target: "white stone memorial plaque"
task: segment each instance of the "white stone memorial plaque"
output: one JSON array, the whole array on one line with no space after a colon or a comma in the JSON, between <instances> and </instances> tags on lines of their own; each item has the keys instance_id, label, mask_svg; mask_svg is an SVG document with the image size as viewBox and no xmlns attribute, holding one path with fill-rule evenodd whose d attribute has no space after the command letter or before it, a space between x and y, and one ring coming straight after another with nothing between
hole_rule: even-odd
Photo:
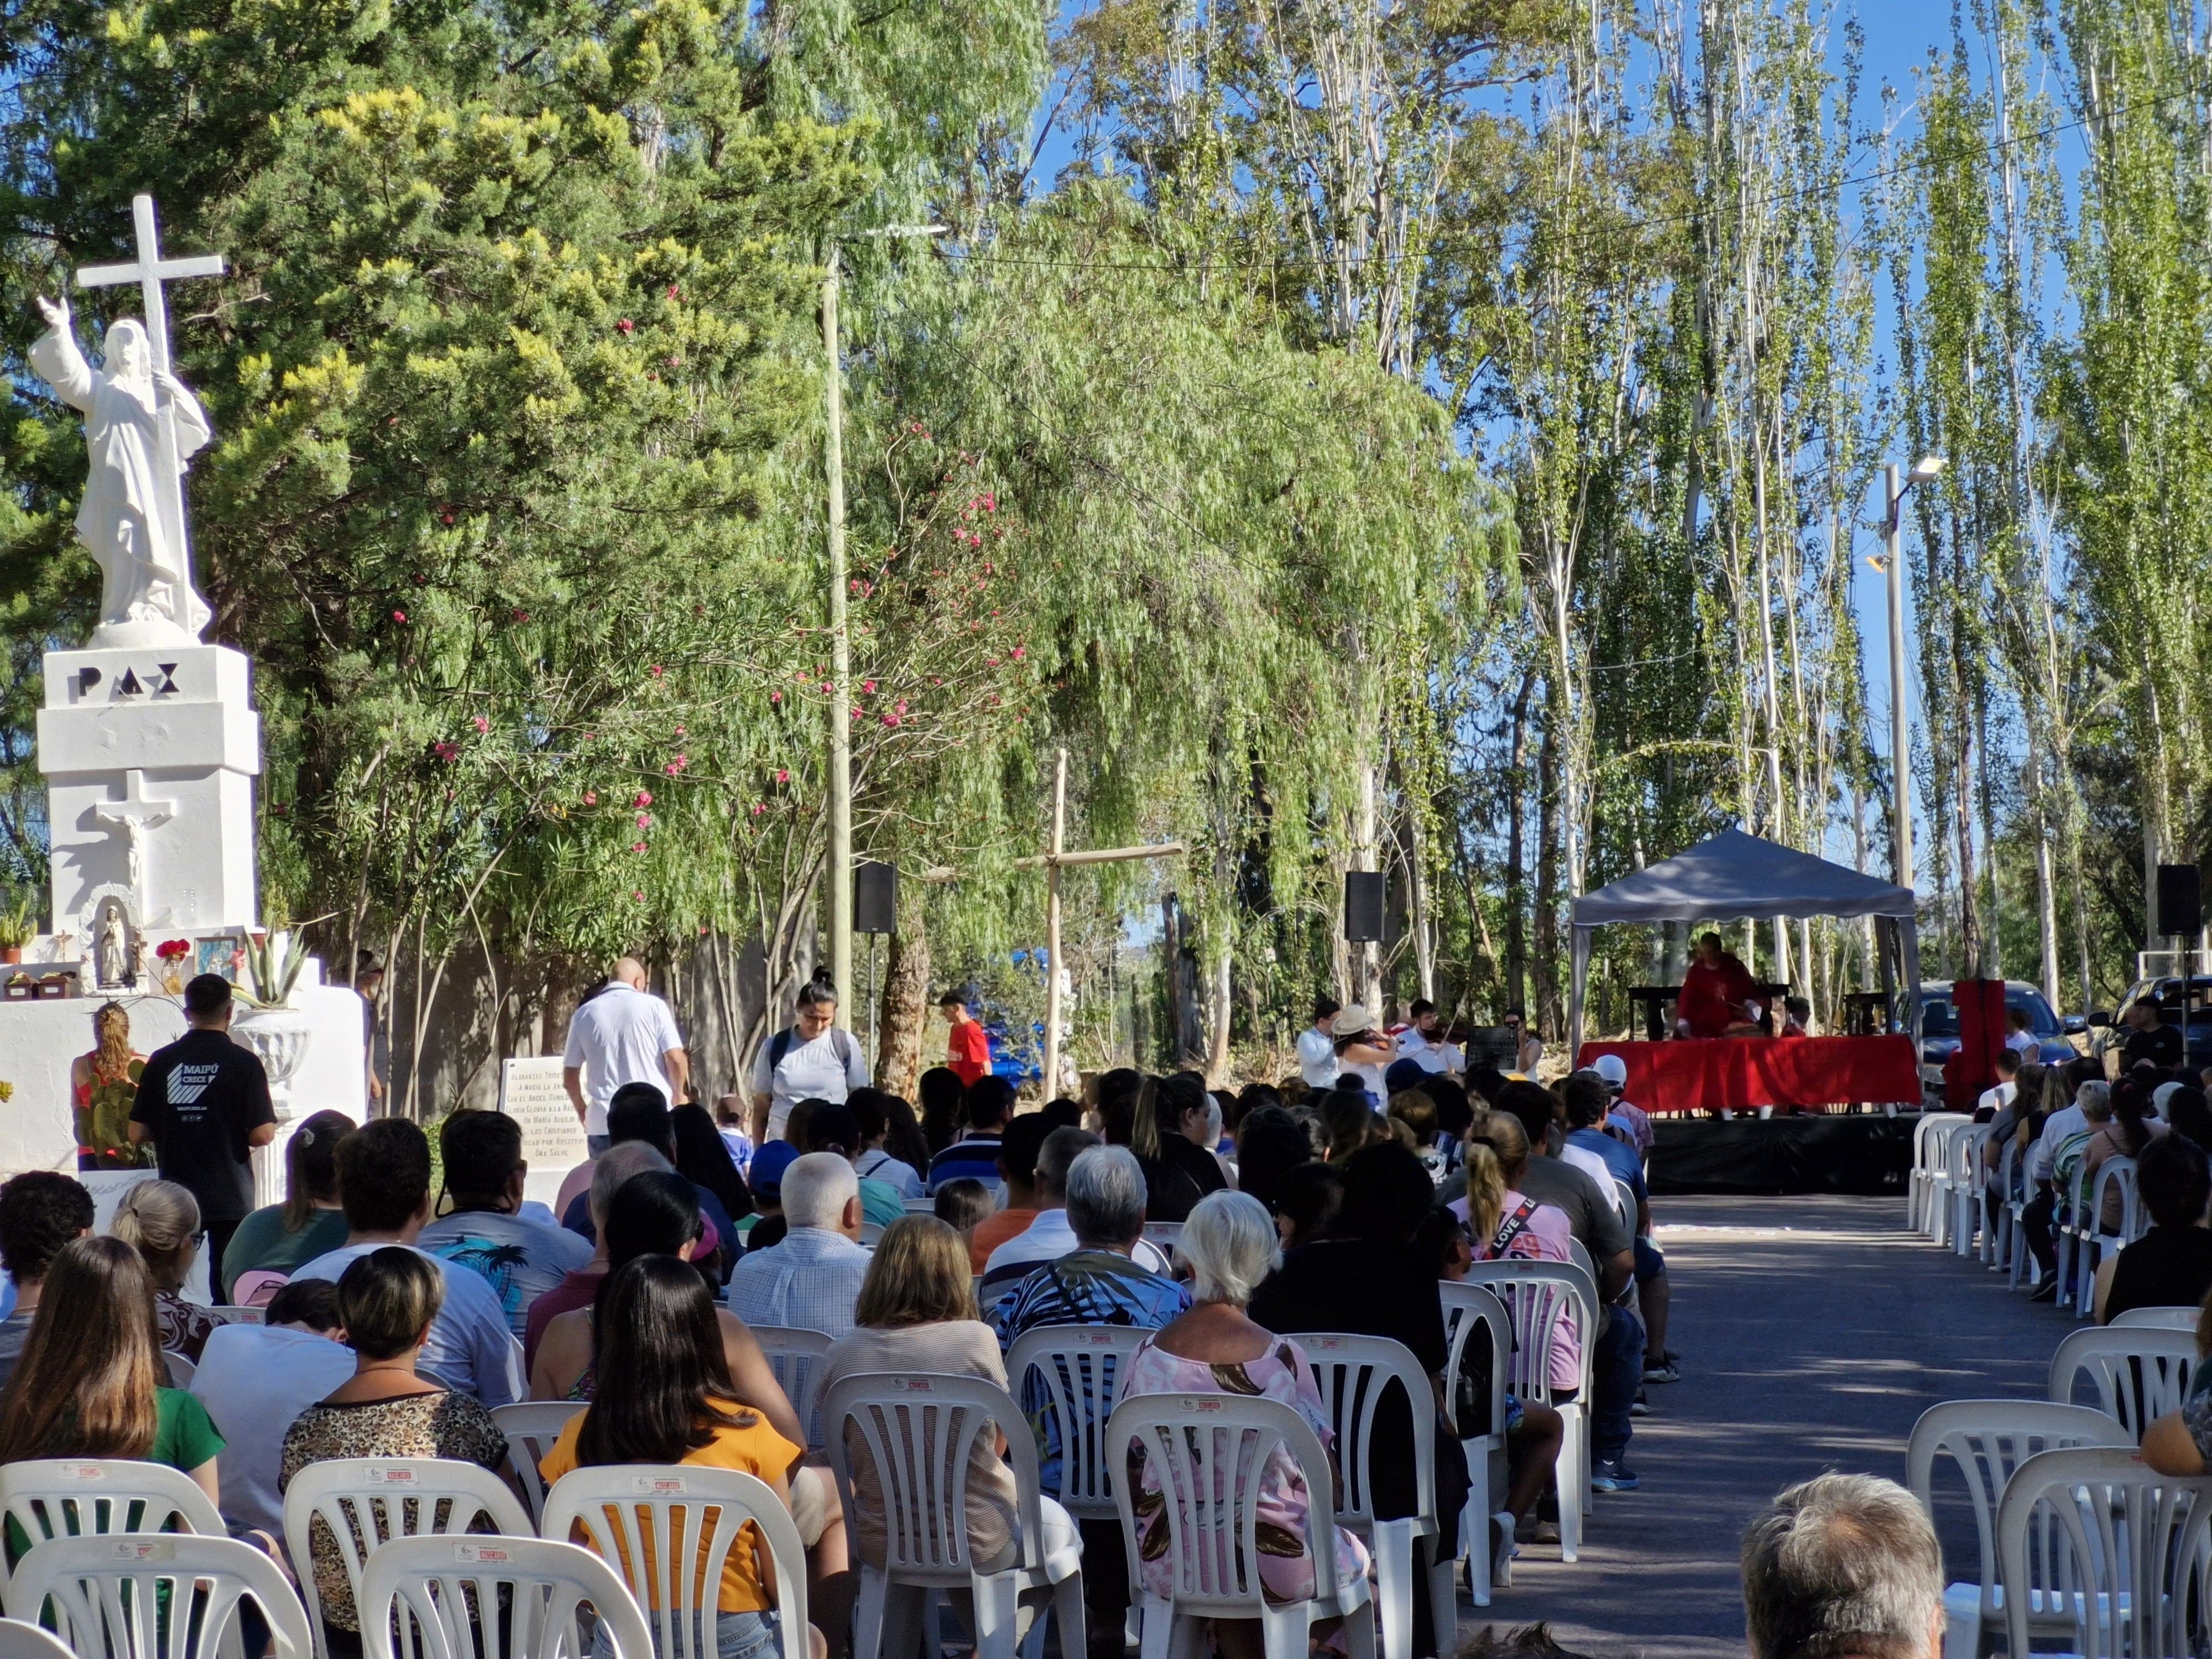
<instances>
[{"instance_id":1,"label":"white stone memorial plaque","mask_svg":"<svg viewBox=\"0 0 2212 1659\"><path fill-rule=\"evenodd\" d=\"M557 1056L507 1059L501 1066L501 1109L517 1121L523 1133L523 1154L533 1176L550 1174L556 1184L562 1176L588 1156L584 1131L562 1084L562 1060Z\"/></svg>"}]
</instances>

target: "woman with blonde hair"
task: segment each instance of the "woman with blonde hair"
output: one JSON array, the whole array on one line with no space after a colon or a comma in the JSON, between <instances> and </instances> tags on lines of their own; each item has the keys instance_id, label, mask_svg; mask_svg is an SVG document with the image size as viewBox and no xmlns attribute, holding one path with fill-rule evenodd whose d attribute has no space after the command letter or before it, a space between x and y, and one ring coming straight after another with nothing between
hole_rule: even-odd
<instances>
[{"instance_id":1,"label":"woman with blonde hair","mask_svg":"<svg viewBox=\"0 0 2212 1659\"><path fill-rule=\"evenodd\" d=\"M190 1190L175 1182L158 1180L138 1182L125 1192L110 1224L110 1235L135 1249L144 1262L154 1285L157 1338L162 1350L177 1352L198 1365L209 1334L220 1324L208 1308L188 1302L180 1294L205 1237L198 1203Z\"/></svg>"},{"instance_id":2,"label":"woman with blonde hair","mask_svg":"<svg viewBox=\"0 0 2212 1659\"><path fill-rule=\"evenodd\" d=\"M216 1460L225 1443L198 1400L168 1386L156 1339L153 1283L139 1252L116 1237L81 1237L63 1247L48 1267L31 1330L0 1404L0 1463L54 1458L139 1460L163 1464L187 1474L214 1502L220 1503ZM30 1543L9 1521L10 1557Z\"/></svg>"},{"instance_id":3,"label":"woman with blonde hair","mask_svg":"<svg viewBox=\"0 0 2212 1659\"><path fill-rule=\"evenodd\" d=\"M933 1216L908 1215L887 1227L874 1251L854 1309L855 1329L833 1343L821 1362L820 1387L824 1395L843 1378L868 1374L933 1374L980 1378L1004 1389L1008 1383L997 1336L978 1317L969 1249L956 1231ZM972 1446L967 1487L967 1522L971 1555L986 1571L1014 1547L1018 1525L1016 1488L1001 1437L979 1434ZM882 1482L858 1431L848 1425L846 1443L851 1460L854 1522L860 1559L878 1567L888 1559ZM1073 1522L1053 1499L1042 1499L1048 1547L1075 1537Z\"/></svg>"},{"instance_id":4,"label":"woman with blonde hair","mask_svg":"<svg viewBox=\"0 0 2212 1659\"><path fill-rule=\"evenodd\" d=\"M128 1013L118 1002L103 1002L91 1015L96 1047L72 1060L70 1078L79 1170L136 1169L152 1165L156 1150L149 1143L131 1143L128 1132L130 1117L146 1056L133 1050Z\"/></svg>"}]
</instances>

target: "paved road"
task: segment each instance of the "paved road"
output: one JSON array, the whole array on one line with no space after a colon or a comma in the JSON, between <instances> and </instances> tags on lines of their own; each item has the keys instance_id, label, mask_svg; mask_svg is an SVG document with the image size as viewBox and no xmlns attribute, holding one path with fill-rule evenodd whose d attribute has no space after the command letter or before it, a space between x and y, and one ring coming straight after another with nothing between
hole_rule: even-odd
<instances>
[{"instance_id":1,"label":"paved road","mask_svg":"<svg viewBox=\"0 0 2212 1659\"><path fill-rule=\"evenodd\" d=\"M1654 1413L1639 1420L1629 1461L1644 1479L1639 1492L1597 1498L1579 1562L1565 1565L1551 1546L1524 1547L1511 1588L1498 1592L1489 1610L1463 1616L1462 1633L1547 1620L1565 1646L1605 1658L1740 1659L1744 1650L1737 1551L1741 1528L1756 1508L1786 1484L1831 1469L1904 1478L1905 1439L1921 1410L1943 1399L2043 1396L2051 1354L2072 1321L2004 1290L2001 1277L1903 1231L1901 1200L1813 1197L1783 1199L1675 1197L1654 1205L1674 1286L1670 1346L1683 1353L1684 1382L1649 1390ZM1971 1525L1947 1504L1939 1515L1953 1577L1974 1575Z\"/></svg>"}]
</instances>

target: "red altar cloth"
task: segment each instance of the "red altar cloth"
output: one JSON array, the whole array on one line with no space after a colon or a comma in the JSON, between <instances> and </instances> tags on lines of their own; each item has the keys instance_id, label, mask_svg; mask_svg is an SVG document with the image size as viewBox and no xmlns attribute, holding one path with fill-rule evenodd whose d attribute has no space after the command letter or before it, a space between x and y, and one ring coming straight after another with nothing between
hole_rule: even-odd
<instances>
[{"instance_id":1,"label":"red altar cloth","mask_svg":"<svg viewBox=\"0 0 2212 1659\"><path fill-rule=\"evenodd\" d=\"M1669 1113L1716 1108L1743 1109L1768 1105L1823 1105L1859 1103L1918 1103L1923 1091L1911 1037L1901 1035L1782 1038L1755 1037L1584 1043L1577 1056L1577 1067L1589 1067L1601 1054L1617 1054L1628 1067L1625 1098L1648 1112Z\"/></svg>"}]
</instances>

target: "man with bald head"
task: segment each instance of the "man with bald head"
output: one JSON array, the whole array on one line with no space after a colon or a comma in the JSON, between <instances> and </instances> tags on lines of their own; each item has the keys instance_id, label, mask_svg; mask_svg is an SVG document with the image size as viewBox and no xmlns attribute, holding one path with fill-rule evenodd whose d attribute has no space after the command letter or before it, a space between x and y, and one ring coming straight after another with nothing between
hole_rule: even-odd
<instances>
[{"instance_id":1,"label":"man with bald head","mask_svg":"<svg viewBox=\"0 0 2212 1659\"><path fill-rule=\"evenodd\" d=\"M643 1082L663 1091L671 1107L681 1103L688 1077L688 1055L673 1015L665 1001L647 991L647 974L641 960L626 955L616 963L608 981L580 1006L570 1021L564 1054L563 1085L585 1129L589 1152L595 1157L608 1148L607 1106L617 1091L627 1084Z\"/></svg>"}]
</instances>

